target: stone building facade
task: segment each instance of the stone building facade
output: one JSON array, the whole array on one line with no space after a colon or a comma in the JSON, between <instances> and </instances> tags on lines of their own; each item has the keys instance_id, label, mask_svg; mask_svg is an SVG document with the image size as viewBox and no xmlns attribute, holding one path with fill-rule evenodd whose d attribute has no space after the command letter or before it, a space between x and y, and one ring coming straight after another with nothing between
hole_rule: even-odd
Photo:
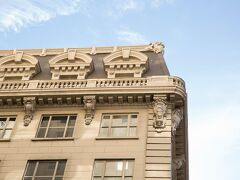
<instances>
[{"instance_id":1,"label":"stone building facade","mask_svg":"<svg viewBox=\"0 0 240 180\"><path fill-rule=\"evenodd\" d=\"M147 45L80 48L8 50L0 50L0 180L92 180L188 180L188 145L187 122L187 99L184 81L180 77L170 76L163 57L165 46L161 43L157 42Z\"/></svg>"}]
</instances>

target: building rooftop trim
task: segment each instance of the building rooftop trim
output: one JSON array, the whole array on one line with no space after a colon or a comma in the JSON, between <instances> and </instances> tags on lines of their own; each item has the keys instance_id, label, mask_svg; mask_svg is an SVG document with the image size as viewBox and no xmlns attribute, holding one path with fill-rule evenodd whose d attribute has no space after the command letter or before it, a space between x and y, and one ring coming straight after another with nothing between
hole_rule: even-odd
<instances>
[{"instance_id":1,"label":"building rooftop trim","mask_svg":"<svg viewBox=\"0 0 240 180\"><path fill-rule=\"evenodd\" d=\"M121 46L111 46L95 47L95 46L87 48L49 48L29 49L25 49L5 50L0 50L0 56L4 56L8 55L15 54L20 51L28 54L31 55L41 56L54 55L60 54L68 52L69 49L76 49L77 52L79 52L93 55L95 54L106 53L110 53L115 52L119 50L130 48L132 50L138 51L142 52L153 51L156 53L163 53L164 51L164 44L161 42L155 42L147 45L141 45Z\"/></svg>"}]
</instances>

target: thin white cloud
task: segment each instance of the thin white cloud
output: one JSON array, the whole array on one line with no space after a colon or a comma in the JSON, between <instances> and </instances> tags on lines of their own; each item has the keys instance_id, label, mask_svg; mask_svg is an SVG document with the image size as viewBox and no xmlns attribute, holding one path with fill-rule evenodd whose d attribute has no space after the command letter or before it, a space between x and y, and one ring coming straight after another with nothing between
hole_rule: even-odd
<instances>
[{"instance_id":1,"label":"thin white cloud","mask_svg":"<svg viewBox=\"0 0 240 180\"><path fill-rule=\"evenodd\" d=\"M117 34L117 39L122 42L130 44L145 44L149 42L145 36L141 34L136 32L126 31L118 31Z\"/></svg>"},{"instance_id":2,"label":"thin white cloud","mask_svg":"<svg viewBox=\"0 0 240 180\"><path fill-rule=\"evenodd\" d=\"M151 0L150 3L152 7L158 8L164 4L172 4L176 1L174 0Z\"/></svg>"},{"instance_id":3,"label":"thin white cloud","mask_svg":"<svg viewBox=\"0 0 240 180\"><path fill-rule=\"evenodd\" d=\"M44 22L56 17L57 16L64 16L73 14L77 12L81 9L85 10L86 6L86 1L84 0L61 0L63 1L55 0L38 0L34 1L28 0L15 0L7 1L4 0L0 1L1 4L0 9L0 31L2 32L11 30L18 31L23 27L25 27L31 25L35 23L39 23Z\"/></svg>"}]
</instances>

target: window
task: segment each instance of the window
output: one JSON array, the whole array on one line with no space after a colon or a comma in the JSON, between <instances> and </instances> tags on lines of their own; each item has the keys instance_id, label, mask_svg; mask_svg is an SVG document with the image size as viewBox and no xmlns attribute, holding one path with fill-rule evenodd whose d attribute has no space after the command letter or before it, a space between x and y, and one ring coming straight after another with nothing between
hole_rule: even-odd
<instances>
[{"instance_id":1,"label":"window","mask_svg":"<svg viewBox=\"0 0 240 180\"><path fill-rule=\"evenodd\" d=\"M99 135L101 137L122 137L127 136L131 137L136 136L137 116L139 115L135 114L103 114L102 119Z\"/></svg>"},{"instance_id":2,"label":"window","mask_svg":"<svg viewBox=\"0 0 240 180\"><path fill-rule=\"evenodd\" d=\"M39 138L63 138L72 137L73 135L74 128L77 115L44 115L41 120L36 137Z\"/></svg>"},{"instance_id":3,"label":"window","mask_svg":"<svg viewBox=\"0 0 240 180\"><path fill-rule=\"evenodd\" d=\"M10 139L11 134L15 123L16 117L0 117L0 139Z\"/></svg>"},{"instance_id":4,"label":"window","mask_svg":"<svg viewBox=\"0 0 240 180\"><path fill-rule=\"evenodd\" d=\"M94 167L93 176L92 180L132 180L133 178L133 174L134 160L96 160L94 164Z\"/></svg>"},{"instance_id":5,"label":"window","mask_svg":"<svg viewBox=\"0 0 240 180\"><path fill-rule=\"evenodd\" d=\"M40 161L28 161L24 174L23 180L62 180L66 163L66 160L42 160Z\"/></svg>"}]
</instances>

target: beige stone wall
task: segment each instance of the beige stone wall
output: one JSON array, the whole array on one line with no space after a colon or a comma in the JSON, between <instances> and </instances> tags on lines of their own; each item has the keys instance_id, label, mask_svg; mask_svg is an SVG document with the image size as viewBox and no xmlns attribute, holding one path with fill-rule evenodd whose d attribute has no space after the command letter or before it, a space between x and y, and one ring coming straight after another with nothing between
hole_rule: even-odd
<instances>
[{"instance_id":1,"label":"beige stone wall","mask_svg":"<svg viewBox=\"0 0 240 180\"><path fill-rule=\"evenodd\" d=\"M90 180L92 175L94 159L116 159L114 158L123 159L131 158L135 159L134 174L134 180L143 180L145 175L145 154L146 146L148 111L147 106L98 106L97 104L95 116L92 122L89 126L85 126L84 117L85 112L82 107L49 108L37 107L32 121L26 128L23 124L24 113L22 108L14 109L1 109L1 115L17 115L15 126L11 138L11 142L0 142L0 180L19 180L23 177L24 170L28 160L59 159L67 159L67 162L64 177L65 180ZM95 139L98 135L101 118L101 113L119 113L122 112L138 112L139 114L137 129L137 134L140 139L122 140L97 140ZM35 136L40 120L42 114L78 114L74 134L74 140L48 141L31 141Z\"/></svg>"}]
</instances>

